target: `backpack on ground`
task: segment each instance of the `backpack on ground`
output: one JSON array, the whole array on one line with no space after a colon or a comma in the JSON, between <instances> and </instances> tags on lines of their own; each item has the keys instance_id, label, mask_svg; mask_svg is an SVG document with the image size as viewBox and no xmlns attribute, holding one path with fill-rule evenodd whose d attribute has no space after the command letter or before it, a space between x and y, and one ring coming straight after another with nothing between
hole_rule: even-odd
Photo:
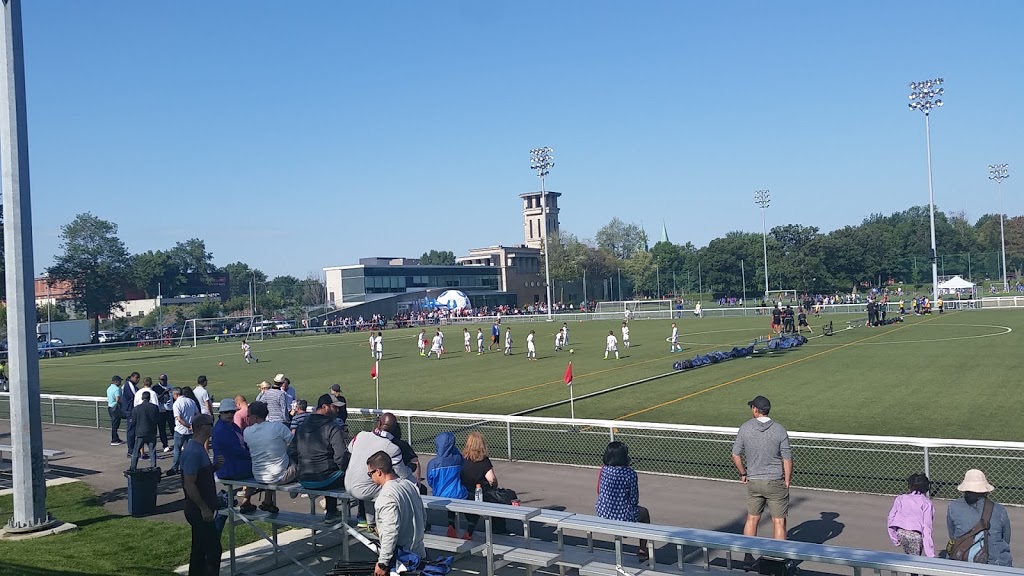
<instances>
[{"instance_id":1,"label":"backpack on ground","mask_svg":"<svg viewBox=\"0 0 1024 576\"><path fill-rule=\"evenodd\" d=\"M983 564L987 564L989 557L989 532L991 515L994 507L992 501L986 497L981 517L976 525L966 533L955 539L951 539L947 547L947 554L950 559Z\"/></svg>"}]
</instances>

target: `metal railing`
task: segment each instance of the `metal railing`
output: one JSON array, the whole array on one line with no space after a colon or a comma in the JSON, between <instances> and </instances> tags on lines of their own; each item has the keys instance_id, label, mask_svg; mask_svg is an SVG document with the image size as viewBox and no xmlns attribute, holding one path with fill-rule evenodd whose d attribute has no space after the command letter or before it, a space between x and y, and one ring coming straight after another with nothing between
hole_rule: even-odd
<instances>
[{"instance_id":1,"label":"metal railing","mask_svg":"<svg viewBox=\"0 0 1024 576\"><path fill-rule=\"evenodd\" d=\"M492 457L513 461L534 462L598 468L606 444L613 439L628 443L635 469L646 472L695 478L734 481L738 479L730 458L736 428L640 422L393 410L403 427L403 437L419 451L432 453L436 434L445 431L454 432L461 442L471 430L484 434ZM998 488L1001 502L1024 506L1024 442L852 435L800 432L789 433L794 455L794 485L806 488L878 494L904 493L908 474L924 471L934 483L933 494L939 497L957 497L956 487L967 469L981 468ZM109 427L105 398L42 394L40 406L43 423L96 428ZM348 422L351 433L371 429L378 413L372 409L351 408ZM9 395L0 392L0 419L9 419Z\"/></svg>"}]
</instances>

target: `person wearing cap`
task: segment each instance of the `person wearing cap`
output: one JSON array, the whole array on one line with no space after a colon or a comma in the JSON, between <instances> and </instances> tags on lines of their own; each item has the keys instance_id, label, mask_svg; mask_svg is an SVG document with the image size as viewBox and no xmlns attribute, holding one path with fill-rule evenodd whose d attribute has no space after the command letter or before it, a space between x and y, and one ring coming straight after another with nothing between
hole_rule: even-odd
<instances>
[{"instance_id":1,"label":"person wearing cap","mask_svg":"<svg viewBox=\"0 0 1024 576\"><path fill-rule=\"evenodd\" d=\"M184 495L184 515L191 527L191 548L189 566L189 575L219 575L222 551L220 534L215 521L216 511L219 507L214 474L215 468L209 457L205 445L212 435L213 417L200 413L193 418L191 425L193 436L181 452L181 462L182 484Z\"/></svg>"},{"instance_id":2,"label":"person wearing cap","mask_svg":"<svg viewBox=\"0 0 1024 576\"><path fill-rule=\"evenodd\" d=\"M111 435L110 446L117 446L124 443L119 435L119 430L121 419L120 400L122 379L118 374L111 377L111 382L106 391L108 408L108 414L110 419Z\"/></svg>"},{"instance_id":3,"label":"person wearing cap","mask_svg":"<svg viewBox=\"0 0 1024 576\"><path fill-rule=\"evenodd\" d=\"M172 406L172 415L175 421L174 428L174 444L172 466L166 474L171 475L178 473L182 451L192 437L193 433L193 420L199 413L198 403L185 394L183 389L176 387L171 390L174 400Z\"/></svg>"},{"instance_id":4,"label":"person wearing cap","mask_svg":"<svg viewBox=\"0 0 1024 576\"><path fill-rule=\"evenodd\" d=\"M173 401L172 388L168 383L168 378L166 374L161 374L158 378L157 384L153 386L153 390L157 395L160 412L160 421L158 427L161 442L165 453L171 451L169 440L173 440L174 419L173 414Z\"/></svg>"},{"instance_id":5,"label":"person wearing cap","mask_svg":"<svg viewBox=\"0 0 1024 576\"><path fill-rule=\"evenodd\" d=\"M290 379L286 377L282 374L278 374L275 378L275 382L279 382L282 391L287 395L289 407L297 400L297 393L294 387L291 386Z\"/></svg>"},{"instance_id":6,"label":"person wearing cap","mask_svg":"<svg viewBox=\"0 0 1024 576\"><path fill-rule=\"evenodd\" d=\"M344 487L344 476L347 463L347 448L345 444L343 431L334 423L338 406L341 402L335 397L329 394L323 394L318 399L315 412L308 415L297 429L288 449L290 459L297 464L298 480L303 487L316 490L328 490ZM326 501L326 512L325 523L334 524L339 517L336 498L327 496Z\"/></svg>"},{"instance_id":7,"label":"person wearing cap","mask_svg":"<svg viewBox=\"0 0 1024 576\"><path fill-rule=\"evenodd\" d=\"M336 414L335 422L344 429L346 427L348 414L347 411L347 403L346 399L342 394L342 390L340 384L332 384L328 393L338 401L335 402Z\"/></svg>"},{"instance_id":8,"label":"person wearing cap","mask_svg":"<svg viewBox=\"0 0 1024 576\"><path fill-rule=\"evenodd\" d=\"M290 407L290 399L281 387L285 378L283 374L278 374L275 378L270 388L264 391L260 400L267 406L269 413L267 421L283 423L287 425Z\"/></svg>"},{"instance_id":9,"label":"person wearing cap","mask_svg":"<svg viewBox=\"0 0 1024 576\"><path fill-rule=\"evenodd\" d=\"M249 425L242 434L251 454L253 476L257 482L274 485L291 483L295 478L297 470L294 462L289 461L288 449L292 436L291 432L284 423L268 420L269 410L265 403L258 401L249 405ZM265 499L260 505L260 509L275 515L278 511L276 504L276 493L272 490L265 492Z\"/></svg>"},{"instance_id":10,"label":"person wearing cap","mask_svg":"<svg viewBox=\"0 0 1024 576\"><path fill-rule=\"evenodd\" d=\"M235 424L234 417L238 409L233 399L226 399L220 402L219 408L218 419L213 427L211 442L216 470L216 478L223 480L244 480L253 478L251 456L244 439L242 430ZM246 487L242 492L239 511L244 514L254 513L257 508L250 503L250 490Z\"/></svg>"},{"instance_id":11,"label":"person wearing cap","mask_svg":"<svg viewBox=\"0 0 1024 576\"><path fill-rule=\"evenodd\" d=\"M425 508L416 485L400 476L395 468L390 454L384 451L378 451L370 456L361 463L360 475L364 475L376 486L379 493L377 499L379 514L379 541L377 562L374 571L374 576L387 576L394 567L396 552L399 548L403 548L423 558L426 554L423 540L426 528Z\"/></svg>"},{"instance_id":12,"label":"person wearing cap","mask_svg":"<svg viewBox=\"0 0 1024 576\"><path fill-rule=\"evenodd\" d=\"M199 402L200 413L213 416L212 402L212 398L207 389L208 383L207 377L204 374L197 377L197 385L194 391L194 393Z\"/></svg>"},{"instance_id":13,"label":"person wearing cap","mask_svg":"<svg viewBox=\"0 0 1024 576\"><path fill-rule=\"evenodd\" d=\"M345 489L351 496L359 501L365 516L360 521L360 527L365 523L366 527L375 526L375 516L373 504L380 490L380 486L376 485L365 473L364 464L369 457L379 451L384 451L390 456L395 469L399 476L405 478L414 478L413 474L403 462L401 450L392 440L395 436L387 430L391 422L398 422L391 412L384 412L380 417L374 430L359 432L351 441L348 446L351 457L345 475Z\"/></svg>"},{"instance_id":14,"label":"person wearing cap","mask_svg":"<svg viewBox=\"0 0 1024 576\"><path fill-rule=\"evenodd\" d=\"M747 484L747 515L743 532L746 536L756 536L758 524L766 504L772 519L774 539L785 540L789 501L789 491L792 473L792 453L787 430L768 416L771 409L771 402L765 396L758 396L748 402L753 417L740 426L733 446L732 459L742 483Z\"/></svg>"},{"instance_id":15,"label":"person wearing cap","mask_svg":"<svg viewBox=\"0 0 1024 576\"><path fill-rule=\"evenodd\" d=\"M963 496L948 504L946 520L950 540L955 540L969 532L978 524L984 512L985 507L991 504L991 510L988 531L988 565L1012 566L1012 555L1010 549L1010 541L1011 531L1009 518L1005 507L991 499L990 494L995 489L987 480L986 476L981 470L971 469L966 472L963 480L956 488Z\"/></svg>"}]
</instances>

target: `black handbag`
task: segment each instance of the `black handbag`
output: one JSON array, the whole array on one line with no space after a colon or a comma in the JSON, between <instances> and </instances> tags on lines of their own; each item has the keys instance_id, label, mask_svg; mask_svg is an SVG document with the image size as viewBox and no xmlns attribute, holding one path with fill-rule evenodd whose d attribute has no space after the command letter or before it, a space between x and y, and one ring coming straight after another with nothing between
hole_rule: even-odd
<instances>
[{"instance_id":1,"label":"black handbag","mask_svg":"<svg viewBox=\"0 0 1024 576\"><path fill-rule=\"evenodd\" d=\"M517 493L513 490L507 488L497 487L489 487L483 490L483 498L485 502L497 503L507 505L512 505L514 500L518 500Z\"/></svg>"}]
</instances>

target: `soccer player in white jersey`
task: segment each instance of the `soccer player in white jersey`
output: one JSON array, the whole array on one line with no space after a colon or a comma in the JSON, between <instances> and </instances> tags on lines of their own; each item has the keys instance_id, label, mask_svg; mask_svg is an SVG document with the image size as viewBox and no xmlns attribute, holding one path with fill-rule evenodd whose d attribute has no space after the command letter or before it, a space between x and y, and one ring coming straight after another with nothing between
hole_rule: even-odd
<instances>
[{"instance_id":1,"label":"soccer player in white jersey","mask_svg":"<svg viewBox=\"0 0 1024 576\"><path fill-rule=\"evenodd\" d=\"M374 343L375 359L379 361L382 359L382 353L383 349L382 344L382 334L379 330L374 339Z\"/></svg>"},{"instance_id":2,"label":"soccer player in white jersey","mask_svg":"<svg viewBox=\"0 0 1024 576\"><path fill-rule=\"evenodd\" d=\"M425 329L421 329L421 331L417 339L417 344L420 357L426 355L426 349L428 342L427 335L426 337Z\"/></svg>"},{"instance_id":3,"label":"soccer player in white jersey","mask_svg":"<svg viewBox=\"0 0 1024 576\"><path fill-rule=\"evenodd\" d=\"M468 328L464 328L464 350L467 354L471 352L471 335Z\"/></svg>"},{"instance_id":4,"label":"soccer player in white jersey","mask_svg":"<svg viewBox=\"0 0 1024 576\"><path fill-rule=\"evenodd\" d=\"M609 353L614 352L616 359L619 359L619 353L617 347L617 339L614 334L613 331L609 331L608 335L606 339L606 348L604 356L604 360L609 358Z\"/></svg>"},{"instance_id":5,"label":"soccer player in white jersey","mask_svg":"<svg viewBox=\"0 0 1024 576\"><path fill-rule=\"evenodd\" d=\"M484 352L484 335L481 328L478 328L477 337L476 335L477 342L477 346L478 350L477 355L482 355Z\"/></svg>"},{"instance_id":6,"label":"soccer player in white jersey","mask_svg":"<svg viewBox=\"0 0 1024 576\"><path fill-rule=\"evenodd\" d=\"M682 347L679 345L678 338L678 329L676 323L672 323L672 330L671 335L669 339L670 345L670 352L682 351Z\"/></svg>"},{"instance_id":7,"label":"soccer player in white jersey","mask_svg":"<svg viewBox=\"0 0 1024 576\"><path fill-rule=\"evenodd\" d=\"M425 355L428 360L431 354L435 354L438 360L440 360L443 351L442 346L442 336L439 330L435 335L432 340L430 351Z\"/></svg>"},{"instance_id":8,"label":"soccer player in white jersey","mask_svg":"<svg viewBox=\"0 0 1024 576\"><path fill-rule=\"evenodd\" d=\"M442 331L439 329L437 331L437 335L438 337L439 335L440 339L441 352L444 353L445 351L443 344L444 335Z\"/></svg>"},{"instance_id":9,"label":"soccer player in white jersey","mask_svg":"<svg viewBox=\"0 0 1024 576\"><path fill-rule=\"evenodd\" d=\"M251 351L251 346L243 339L241 346L243 352L243 356L246 363L250 364L251 360L255 360L258 364L258 358L253 358Z\"/></svg>"},{"instance_id":10,"label":"soccer player in white jersey","mask_svg":"<svg viewBox=\"0 0 1024 576\"><path fill-rule=\"evenodd\" d=\"M536 360L535 335L535 331L531 330L527 337L527 346L528 350L527 355L527 359L531 359Z\"/></svg>"},{"instance_id":11,"label":"soccer player in white jersey","mask_svg":"<svg viewBox=\"0 0 1024 576\"><path fill-rule=\"evenodd\" d=\"M512 354L512 338L511 331L510 327L506 328L504 344L504 355L508 356Z\"/></svg>"},{"instance_id":12,"label":"soccer player in white jersey","mask_svg":"<svg viewBox=\"0 0 1024 576\"><path fill-rule=\"evenodd\" d=\"M563 323L561 330L562 334L562 342L563 346L569 346L569 329L567 323Z\"/></svg>"},{"instance_id":13,"label":"soccer player in white jersey","mask_svg":"<svg viewBox=\"0 0 1024 576\"><path fill-rule=\"evenodd\" d=\"M554 347L555 351L561 351L563 347L563 333L560 329L555 335Z\"/></svg>"},{"instance_id":14,"label":"soccer player in white jersey","mask_svg":"<svg viewBox=\"0 0 1024 576\"><path fill-rule=\"evenodd\" d=\"M370 331L368 340L371 353L371 357L376 358L376 351L375 344L376 338L374 332Z\"/></svg>"},{"instance_id":15,"label":"soccer player in white jersey","mask_svg":"<svg viewBox=\"0 0 1024 576\"><path fill-rule=\"evenodd\" d=\"M627 350L630 346L630 330L628 324L624 321L621 328L622 336L622 341L624 345Z\"/></svg>"}]
</instances>

